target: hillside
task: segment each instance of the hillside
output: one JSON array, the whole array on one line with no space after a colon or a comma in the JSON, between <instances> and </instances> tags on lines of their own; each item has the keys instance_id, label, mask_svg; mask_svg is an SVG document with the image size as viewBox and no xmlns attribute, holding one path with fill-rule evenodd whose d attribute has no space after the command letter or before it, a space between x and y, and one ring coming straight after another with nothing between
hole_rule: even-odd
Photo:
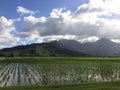
<instances>
[{"instance_id":1,"label":"hillside","mask_svg":"<svg viewBox=\"0 0 120 90\"><path fill-rule=\"evenodd\" d=\"M95 42L93 42L81 43L75 40L69 40L63 39L58 41L54 41L47 43L41 43L26 45L18 46L10 48L7 48L0 50L0 56L120 56L120 43L116 43L111 41L108 39L102 38Z\"/></svg>"},{"instance_id":2,"label":"hillside","mask_svg":"<svg viewBox=\"0 0 120 90\"><path fill-rule=\"evenodd\" d=\"M67 40L63 39L65 40L60 40L59 43L61 43L64 47L68 49L77 51L81 52L94 56L120 56L120 44L119 43L115 43L109 40L109 39L102 38L98 40L99 41L93 42L81 43L74 40Z\"/></svg>"},{"instance_id":3,"label":"hillside","mask_svg":"<svg viewBox=\"0 0 120 90\"><path fill-rule=\"evenodd\" d=\"M10 48L7 48L0 50L0 56L14 57L15 56L88 56L87 54L81 53L77 51L71 50L64 48L62 44L61 44L57 41L53 41L49 43L42 43L27 45L18 46Z\"/></svg>"}]
</instances>

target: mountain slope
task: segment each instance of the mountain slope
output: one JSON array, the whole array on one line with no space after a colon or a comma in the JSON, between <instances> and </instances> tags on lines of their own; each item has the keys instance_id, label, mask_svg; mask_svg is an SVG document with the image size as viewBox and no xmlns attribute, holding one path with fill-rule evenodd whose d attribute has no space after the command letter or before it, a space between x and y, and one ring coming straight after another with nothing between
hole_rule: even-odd
<instances>
[{"instance_id":1,"label":"mountain slope","mask_svg":"<svg viewBox=\"0 0 120 90\"><path fill-rule=\"evenodd\" d=\"M18 46L10 48L7 48L0 50L0 56L88 56L87 54L81 53L77 51L67 49L62 46L62 44L61 44L57 41L52 41L54 42L46 43L42 43L36 44L26 45Z\"/></svg>"},{"instance_id":2,"label":"mountain slope","mask_svg":"<svg viewBox=\"0 0 120 90\"><path fill-rule=\"evenodd\" d=\"M98 41L90 43L91 42L85 43L80 43L76 41L72 40L61 40L59 41L64 47L68 49L77 51L81 52L94 56L119 56L120 50L120 44L119 43L115 43L111 41L108 39L103 38L99 40Z\"/></svg>"},{"instance_id":3,"label":"mountain slope","mask_svg":"<svg viewBox=\"0 0 120 90\"><path fill-rule=\"evenodd\" d=\"M77 41L73 40L69 40L63 39L58 41L54 41L47 43L43 43L27 45L13 47L11 48L7 48L0 50L0 56L90 56L88 55L93 56L120 56L120 45L119 43L115 43L111 41L108 39L103 38L95 42L89 43L91 42L85 43L81 43Z\"/></svg>"}]
</instances>

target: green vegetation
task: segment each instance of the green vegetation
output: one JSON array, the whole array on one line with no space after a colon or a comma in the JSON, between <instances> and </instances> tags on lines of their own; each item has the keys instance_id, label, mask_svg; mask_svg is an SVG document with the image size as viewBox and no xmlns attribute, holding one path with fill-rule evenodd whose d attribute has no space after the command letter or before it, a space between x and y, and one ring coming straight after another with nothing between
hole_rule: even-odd
<instances>
[{"instance_id":1,"label":"green vegetation","mask_svg":"<svg viewBox=\"0 0 120 90\"><path fill-rule=\"evenodd\" d=\"M119 79L120 81L119 73L120 75L119 69L120 71L120 58L108 57L62 57L1 57L0 60L0 85L6 87L1 87L0 90L120 90L120 85L119 87L120 82ZM110 82L105 82L108 81Z\"/></svg>"},{"instance_id":2,"label":"green vegetation","mask_svg":"<svg viewBox=\"0 0 120 90\"><path fill-rule=\"evenodd\" d=\"M0 50L0 56L9 57L16 57L18 56L23 57L30 56L34 57L39 56L39 57L56 56L89 56L89 55L76 51L67 49L62 46L59 42L55 41L48 43L44 43L36 44L26 45L18 46L10 48L7 48Z\"/></svg>"},{"instance_id":3,"label":"green vegetation","mask_svg":"<svg viewBox=\"0 0 120 90\"><path fill-rule=\"evenodd\" d=\"M1 57L0 60L2 62L22 62L20 63L24 62L22 63L26 62L31 63L29 62L33 62L48 63L59 63L57 64L62 63L69 63L67 64L71 63L74 64L75 63L88 62L88 63L91 62L104 62L102 63L109 62L120 62L120 58L118 57L119 58L114 57L116 58L112 57Z\"/></svg>"},{"instance_id":4,"label":"green vegetation","mask_svg":"<svg viewBox=\"0 0 120 90\"><path fill-rule=\"evenodd\" d=\"M119 81L117 82L106 82L92 83L84 83L78 84L64 85L56 85L42 86L33 86L35 85L31 86L24 86L10 87L4 87L2 88L1 86L0 90L120 90L120 82Z\"/></svg>"}]
</instances>

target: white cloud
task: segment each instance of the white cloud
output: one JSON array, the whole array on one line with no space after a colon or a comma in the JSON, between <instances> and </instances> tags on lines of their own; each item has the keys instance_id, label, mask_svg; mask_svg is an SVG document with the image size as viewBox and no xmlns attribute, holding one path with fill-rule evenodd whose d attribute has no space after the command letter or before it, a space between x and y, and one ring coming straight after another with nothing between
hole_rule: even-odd
<instances>
[{"instance_id":1,"label":"white cloud","mask_svg":"<svg viewBox=\"0 0 120 90\"><path fill-rule=\"evenodd\" d=\"M13 19L14 22L20 22L21 20L21 18L16 18L18 19Z\"/></svg>"},{"instance_id":2,"label":"white cloud","mask_svg":"<svg viewBox=\"0 0 120 90\"><path fill-rule=\"evenodd\" d=\"M112 39L111 41L115 42L116 43L120 43L120 39Z\"/></svg>"},{"instance_id":3,"label":"white cloud","mask_svg":"<svg viewBox=\"0 0 120 90\"><path fill-rule=\"evenodd\" d=\"M16 44L16 42L20 39L18 37L14 37L14 36L15 35L11 34L15 32L14 20L5 18L6 17L2 16L0 18L0 48L3 47L10 46Z\"/></svg>"},{"instance_id":4,"label":"white cloud","mask_svg":"<svg viewBox=\"0 0 120 90\"><path fill-rule=\"evenodd\" d=\"M66 10L66 8L57 8L52 10L49 17L42 16L40 17L36 17L33 15L37 12L27 9L26 9L20 6L18 6L17 11L19 13L22 15L27 15L22 17L24 18L22 19L13 19L15 20L9 19L9 20L4 17L1 17L0 20L0 31L1 29L0 36L0 43L10 42L14 42L19 41L23 42L24 44L28 42L41 42L54 40L65 39L74 39L82 42L86 42L88 41L92 42L97 40L100 38L106 38L111 39L111 40L116 42L120 41L120 8L119 10L120 7L119 2L120 4L120 0L89 0L89 2L81 5L74 11ZM21 21L22 24L21 31L13 34L10 33L15 31L14 21ZM14 40L13 36L19 38L16 40Z\"/></svg>"},{"instance_id":5,"label":"white cloud","mask_svg":"<svg viewBox=\"0 0 120 90\"><path fill-rule=\"evenodd\" d=\"M99 2L95 3L95 0L94 0L90 0L90 2L79 6L78 9L73 12L69 11L71 10L66 10L65 8L61 8L53 9L51 13L50 12L50 17L43 17L37 18L33 16L29 15L31 16L24 17L23 24L23 28L20 35L28 40L30 39L34 39L44 37L49 37L53 38L53 36L57 38L55 39L59 39L56 37L62 35L61 39L65 38L66 35L71 35L76 36L76 39L87 41L94 41L98 39L90 39L94 37L101 38L108 38L110 39L115 38L119 38L120 34L118 33L120 32L119 28L120 24L120 20L116 19L109 18L110 15L115 14L117 13L111 9L107 4L115 1L109 0L96 0L97 1ZM119 14L118 12L117 14ZM90 38L88 38L89 36ZM114 6L114 3L113 4ZM103 7L104 6L106 7Z\"/></svg>"},{"instance_id":6,"label":"white cloud","mask_svg":"<svg viewBox=\"0 0 120 90\"><path fill-rule=\"evenodd\" d=\"M56 8L58 9L53 9L51 13L50 14L51 18L58 18L64 13L61 13L67 9L65 8Z\"/></svg>"},{"instance_id":7,"label":"white cloud","mask_svg":"<svg viewBox=\"0 0 120 90\"><path fill-rule=\"evenodd\" d=\"M21 14L19 15L24 15L28 14L33 15L37 13L39 11L33 11L25 8L21 6L18 6L17 8L17 12Z\"/></svg>"},{"instance_id":8,"label":"white cloud","mask_svg":"<svg viewBox=\"0 0 120 90\"><path fill-rule=\"evenodd\" d=\"M43 42L55 41L54 40L67 39L76 39L76 36L74 35L52 35L50 36L45 36L40 38L40 43L42 39ZM39 43L39 38L38 41Z\"/></svg>"},{"instance_id":9,"label":"white cloud","mask_svg":"<svg viewBox=\"0 0 120 90\"><path fill-rule=\"evenodd\" d=\"M90 36L92 37L89 37L81 39L80 40L81 43L91 42L95 42L95 41L99 40L99 38L95 36Z\"/></svg>"},{"instance_id":10,"label":"white cloud","mask_svg":"<svg viewBox=\"0 0 120 90\"><path fill-rule=\"evenodd\" d=\"M34 16L28 16L24 17L23 22L23 27L21 33L20 31L20 36L26 38L28 39L26 40L36 39L41 40L41 37L46 37L46 39L51 40L58 39L62 38L60 39L66 38L66 37L66 35L71 36L75 36L74 40L75 39L77 39L79 41L94 41L100 38L119 39L120 33L120 19L114 17L116 14L120 16L120 6L119 4L120 0L89 0L89 3L84 4L79 6L77 10L73 11L67 10L65 8L61 8L53 9L49 17L40 17L38 18ZM66 39L71 39L71 37L69 37Z\"/></svg>"},{"instance_id":11,"label":"white cloud","mask_svg":"<svg viewBox=\"0 0 120 90\"><path fill-rule=\"evenodd\" d=\"M0 45L0 49L7 48L10 46Z\"/></svg>"}]
</instances>

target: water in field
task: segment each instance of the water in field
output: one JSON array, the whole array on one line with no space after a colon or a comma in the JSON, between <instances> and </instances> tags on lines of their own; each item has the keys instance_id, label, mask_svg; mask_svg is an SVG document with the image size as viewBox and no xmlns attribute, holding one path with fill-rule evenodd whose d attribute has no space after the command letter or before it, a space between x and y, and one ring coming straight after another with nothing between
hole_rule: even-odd
<instances>
[{"instance_id":1,"label":"water in field","mask_svg":"<svg viewBox=\"0 0 120 90\"><path fill-rule=\"evenodd\" d=\"M8 86L25 85L41 85L58 84L67 84L74 83L91 82L98 82L109 81L113 81L120 80L120 64L116 63L88 63L70 64L50 64L32 63L5 63L5 62L0 64L0 86Z\"/></svg>"}]
</instances>

